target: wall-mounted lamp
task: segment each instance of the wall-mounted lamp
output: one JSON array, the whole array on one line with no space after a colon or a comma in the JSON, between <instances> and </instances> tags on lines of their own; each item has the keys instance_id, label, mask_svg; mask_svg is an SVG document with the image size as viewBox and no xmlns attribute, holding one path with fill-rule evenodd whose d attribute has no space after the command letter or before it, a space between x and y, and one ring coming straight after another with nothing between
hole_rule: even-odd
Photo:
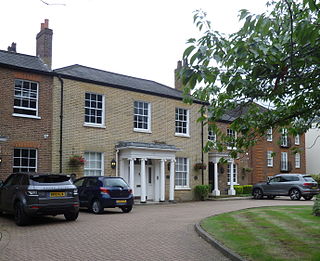
<instances>
[{"instance_id":1,"label":"wall-mounted lamp","mask_svg":"<svg viewBox=\"0 0 320 261\"><path fill-rule=\"evenodd\" d=\"M0 156L0 166L2 163L2 158Z\"/></svg>"},{"instance_id":2,"label":"wall-mounted lamp","mask_svg":"<svg viewBox=\"0 0 320 261\"><path fill-rule=\"evenodd\" d=\"M115 159L112 159L111 162L111 168L114 169L116 168L116 163Z\"/></svg>"}]
</instances>

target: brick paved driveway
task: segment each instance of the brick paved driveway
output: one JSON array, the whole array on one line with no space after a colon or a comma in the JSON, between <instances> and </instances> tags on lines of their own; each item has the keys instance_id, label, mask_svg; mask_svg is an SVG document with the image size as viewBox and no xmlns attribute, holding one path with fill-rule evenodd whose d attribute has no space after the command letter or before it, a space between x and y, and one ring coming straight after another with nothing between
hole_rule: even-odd
<instances>
[{"instance_id":1,"label":"brick paved driveway","mask_svg":"<svg viewBox=\"0 0 320 261\"><path fill-rule=\"evenodd\" d=\"M62 216L39 218L32 225L25 227L18 227L14 224L12 219L6 216L0 216L0 260L14 261L19 260L35 261L58 260L128 260L132 261L149 260L155 261L178 260L184 261L189 260L228 260L215 249L198 236L194 230L194 224L205 217L219 213L251 207L271 205L311 205L312 202L301 201L297 202L285 199L278 199L274 200L242 200L197 202L162 205L148 205L144 206L136 205L131 213L125 214L116 209L108 211L101 215L94 215L82 210L77 222L66 222Z\"/></svg>"}]
</instances>

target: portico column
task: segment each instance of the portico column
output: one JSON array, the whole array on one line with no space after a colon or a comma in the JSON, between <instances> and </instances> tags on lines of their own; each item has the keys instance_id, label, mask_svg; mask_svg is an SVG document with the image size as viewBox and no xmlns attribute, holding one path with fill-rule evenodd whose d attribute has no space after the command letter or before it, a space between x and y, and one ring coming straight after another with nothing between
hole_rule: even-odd
<instances>
[{"instance_id":1,"label":"portico column","mask_svg":"<svg viewBox=\"0 0 320 261\"><path fill-rule=\"evenodd\" d=\"M129 184L132 190L133 196L134 194L134 163L135 159L131 158L129 159L130 163L130 184Z\"/></svg>"},{"instance_id":2,"label":"portico column","mask_svg":"<svg viewBox=\"0 0 320 261\"><path fill-rule=\"evenodd\" d=\"M162 159L160 161L160 200L161 202L165 201L165 161L166 160Z\"/></svg>"},{"instance_id":3,"label":"portico column","mask_svg":"<svg viewBox=\"0 0 320 261\"><path fill-rule=\"evenodd\" d=\"M141 203L146 203L146 178L145 167L145 163L146 159L141 159L141 169L140 173L141 179Z\"/></svg>"},{"instance_id":4,"label":"portico column","mask_svg":"<svg viewBox=\"0 0 320 261\"><path fill-rule=\"evenodd\" d=\"M175 182L174 171L174 167L175 163L174 165L175 160L173 158L170 162L170 184L169 197L169 201L174 201L174 188L175 184L174 184Z\"/></svg>"},{"instance_id":5,"label":"portico column","mask_svg":"<svg viewBox=\"0 0 320 261\"><path fill-rule=\"evenodd\" d=\"M218 163L214 163L214 190L212 192L213 195L216 196L220 196L220 190L218 188Z\"/></svg>"},{"instance_id":6,"label":"portico column","mask_svg":"<svg viewBox=\"0 0 320 261\"><path fill-rule=\"evenodd\" d=\"M233 168L234 162L233 160L230 164L230 189L228 191L228 195L235 195L236 193L236 191L234 189L233 178L234 180L234 175Z\"/></svg>"}]
</instances>

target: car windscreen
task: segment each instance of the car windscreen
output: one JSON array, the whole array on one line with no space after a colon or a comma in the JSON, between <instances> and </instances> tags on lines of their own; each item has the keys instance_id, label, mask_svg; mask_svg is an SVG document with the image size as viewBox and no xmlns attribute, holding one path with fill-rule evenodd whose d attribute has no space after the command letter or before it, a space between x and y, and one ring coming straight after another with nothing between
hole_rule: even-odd
<instances>
[{"instance_id":1,"label":"car windscreen","mask_svg":"<svg viewBox=\"0 0 320 261\"><path fill-rule=\"evenodd\" d=\"M39 184L63 184L67 185L72 184L71 180L69 176L61 175L34 175L36 176L31 176L30 179L34 185Z\"/></svg>"},{"instance_id":2,"label":"car windscreen","mask_svg":"<svg viewBox=\"0 0 320 261\"><path fill-rule=\"evenodd\" d=\"M104 187L126 187L128 186L126 182L122 179L118 178L107 178L103 180L103 183Z\"/></svg>"},{"instance_id":3,"label":"car windscreen","mask_svg":"<svg viewBox=\"0 0 320 261\"><path fill-rule=\"evenodd\" d=\"M305 176L303 177L306 182L317 182L310 176Z\"/></svg>"}]
</instances>

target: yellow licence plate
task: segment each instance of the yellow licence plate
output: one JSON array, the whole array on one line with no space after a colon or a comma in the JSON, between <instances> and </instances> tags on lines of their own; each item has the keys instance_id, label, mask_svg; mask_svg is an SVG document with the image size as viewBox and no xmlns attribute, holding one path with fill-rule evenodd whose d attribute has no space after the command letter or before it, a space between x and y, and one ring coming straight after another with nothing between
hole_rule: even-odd
<instances>
[{"instance_id":1,"label":"yellow licence plate","mask_svg":"<svg viewBox=\"0 0 320 261\"><path fill-rule=\"evenodd\" d=\"M65 196L65 192L50 192L50 197L64 197Z\"/></svg>"},{"instance_id":2,"label":"yellow licence plate","mask_svg":"<svg viewBox=\"0 0 320 261\"><path fill-rule=\"evenodd\" d=\"M116 203L126 203L128 201L124 200L116 200Z\"/></svg>"}]
</instances>

